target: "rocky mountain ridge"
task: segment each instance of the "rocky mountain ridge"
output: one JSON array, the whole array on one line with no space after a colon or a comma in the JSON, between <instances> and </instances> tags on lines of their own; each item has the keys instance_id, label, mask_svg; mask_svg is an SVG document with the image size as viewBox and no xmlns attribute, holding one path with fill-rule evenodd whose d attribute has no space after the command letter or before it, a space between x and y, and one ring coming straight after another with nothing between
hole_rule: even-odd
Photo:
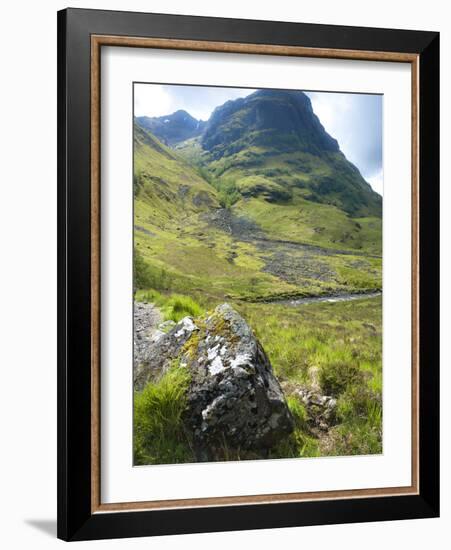
<instances>
[{"instance_id":1,"label":"rocky mountain ridge","mask_svg":"<svg viewBox=\"0 0 451 550\"><path fill-rule=\"evenodd\" d=\"M151 132L166 145L173 146L180 142L200 135L204 129L206 123L193 117L187 112L183 110L179 110L171 114L158 117L139 116L136 120L140 126Z\"/></svg>"}]
</instances>

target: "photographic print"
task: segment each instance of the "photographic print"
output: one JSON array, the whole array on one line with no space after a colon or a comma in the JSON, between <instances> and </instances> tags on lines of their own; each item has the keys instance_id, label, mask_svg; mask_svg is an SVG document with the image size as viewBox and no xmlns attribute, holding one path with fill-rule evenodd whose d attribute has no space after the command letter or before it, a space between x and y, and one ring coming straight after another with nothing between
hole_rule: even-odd
<instances>
[{"instance_id":1,"label":"photographic print","mask_svg":"<svg viewBox=\"0 0 451 550\"><path fill-rule=\"evenodd\" d=\"M382 454L382 205L383 183L382 133L382 95L323 91L236 88L144 83L133 83L134 308L134 465Z\"/></svg>"},{"instance_id":2,"label":"photographic print","mask_svg":"<svg viewBox=\"0 0 451 550\"><path fill-rule=\"evenodd\" d=\"M58 14L58 537L64 540L88 540L439 517L439 34L435 32L66 8Z\"/></svg>"}]
</instances>

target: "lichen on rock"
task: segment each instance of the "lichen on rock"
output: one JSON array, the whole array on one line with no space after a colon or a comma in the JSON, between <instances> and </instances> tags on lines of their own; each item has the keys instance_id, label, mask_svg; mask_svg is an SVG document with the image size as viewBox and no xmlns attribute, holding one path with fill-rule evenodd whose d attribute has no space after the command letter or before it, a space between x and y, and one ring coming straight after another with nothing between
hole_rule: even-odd
<instances>
[{"instance_id":1,"label":"lichen on rock","mask_svg":"<svg viewBox=\"0 0 451 550\"><path fill-rule=\"evenodd\" d=\"M144 361L135 370L135 389L140 390L148 382L166 370L174 359L179 359L180 368L187 368L190 372L190 383L187 395L187 406L184 416L185 425L192 435L199 460L214 460L215 448L224 445L236 449L268 449L293 430L293 421L282 390L274 374L269 360L261 345L244 319L229 304L223 303L204 319L184 318L154 343L150 344Z\"/></svg>"}]
</instances>

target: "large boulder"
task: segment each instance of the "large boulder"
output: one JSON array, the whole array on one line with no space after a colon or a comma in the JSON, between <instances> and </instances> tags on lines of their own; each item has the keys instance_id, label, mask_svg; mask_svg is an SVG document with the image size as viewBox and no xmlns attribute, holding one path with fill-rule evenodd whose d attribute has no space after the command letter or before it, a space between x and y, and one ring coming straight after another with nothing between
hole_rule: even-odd
<instances>
[{"instance_id":1,"label":"large boulder","mask_svg":"<svg viewBox=\"0 0 451 550\"><path fill-rule=\"evenodd\" d=\"M207 318L194 320L189 317L184 318L173 328L148 347L145 359L135 370L135 389L140 390L149 381L159 376L176 362L180 368L189 369L191 380L188 391L185 422L192 435L199 457L207 459L212 458L207 454L216 447L225 445L237 449L268 449L293 430L293 421L279 383L273 373L270 362L261 345L244 319L228 304L222 304Z\"/></svg>"}]
</instances>

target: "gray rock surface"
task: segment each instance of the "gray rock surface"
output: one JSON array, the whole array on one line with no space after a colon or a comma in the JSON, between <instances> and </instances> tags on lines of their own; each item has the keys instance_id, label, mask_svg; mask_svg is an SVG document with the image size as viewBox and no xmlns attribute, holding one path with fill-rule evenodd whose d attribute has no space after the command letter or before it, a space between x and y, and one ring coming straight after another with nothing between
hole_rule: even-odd
<instances>
[{"instance_id":1,"label":"gray rock surface","mask_svg":"<svg viewBox=\"0 0 451 550\"><path fill-rule=\"evenodd\" d=\"M134 363L135 369L144 359L148 348L155 338L155 333L159 324L162 320L159 310L152 304L138 302L134 302Z\"/></svg>"},{"instance_id":2,"label":"gray rock surface","mask_svg":"<svg viewBox=\"0 0 451 550\"><path fill-rule=\"evenodd\" d=\"M215 447L225 445L238 449L267 449L293 430L293 421L279 383L273 373L271 365L261 345L244 319L229 304L222 304L207 318L194 321L189 317L184 318L166 334L162 335L157 341L149 344L142 362L135 369L135 389L141 390L148 381L157 377L177 360L179 368L189 368L191 379L187 399L188 404L185 416L186 425L192 434L199 458L208 460Z\"/></svg>"},{"instance_id":3,"label":"gray rock surface","mask_svg":"<svg viewBox=\"0 0 451 550\"><path fill-rule=\"evenodd\" d=\"M307 417L308 422L312 428L319 428L320 430L327 431L330 427L336 423L336 418L337 400L330 396L323 395L315 388L309 388L306 387L298 389L297 394L304 405L306 409L308 418Z\"/></svg>"},{"instance_id":4,"label":"gray rock surface","mask_svg":"<svg viewBox=\"0 0 451 550\"><path fill-rule=\"evenodd\" d=\"M139 361L135 357L134 372L134 387L136 391L141 391L148 382L160 378L167 370L175 360L179 359L183 351L184 345L194 332L199 330L190 317L185 317L166 333L164 330L154 329L152 333L147 337L146 342L139 355ZM166 328L170 325L161 324ZM157 331L157 337L152 337Z\"/></svg>"}]
</instances>

